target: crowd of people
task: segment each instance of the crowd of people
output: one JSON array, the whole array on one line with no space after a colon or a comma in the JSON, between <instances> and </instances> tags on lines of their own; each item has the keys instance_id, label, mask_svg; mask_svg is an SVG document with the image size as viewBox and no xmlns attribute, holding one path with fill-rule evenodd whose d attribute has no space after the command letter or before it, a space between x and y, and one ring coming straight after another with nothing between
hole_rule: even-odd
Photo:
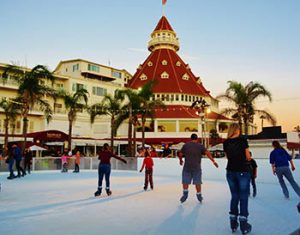
<instances>
[{"instance_id":1,"label":"crowd of people","mask_svg":"<svg viewBox=\"0 0 300 235\"><path fill-rule=\"evenodd\" d=\"M249 212L248 209L248 199L250 195L250 187L252 184L252 196L256 198L257 190L255 180L257 176L257 163L252 157L247 140L241 136L240 127L238 123L232 123L228 130L228 136L223 145L224 151L227 159L226 174L226 178L231 194L229 213L230 227L233 233L240 227L242 234L247 234L251 232L252 226L248 221ZM182 171L182 182L183 193L179 200L182 204L188 199L189 193L189 185L194 183L196 191L196 198L201 203L203 199L201 184L202 184L202 175L201 160L203 156L207 157L217 169L219 165L214 159L209 151L199 142L197 134L192 134L190 141L184 144L180 151L178 151L179 164L183 166ZM273 174L277 176L285 198L289 199L289 192L285 183L284 177L288 180L295 192L300 198L300 189L291 172L295 170L295 166L291 157L278 141L273 141L272 145L274 149L270 154L269 160L271 165ZM6 149L6 161L10 173L7 179L13 179L19 177L24 177L26 173L30 174L30 170L32 155L30 150L26 149L23 154L20 148L15 144L10 148ZM126 160L114 154L109 145L105 143L102 149L98 154L99 163L98 168L98 181L97 190L93 195L100 196L102 192L102 184L104 178L105 180L105 191L109 197L112 193L110 186L111 162L111 157L119 160L126 164ZM157 157L156 149L152 148L140 148L136 156L144 158L140 170L141 173L145 168L145 176L143 189L147 191L149 183L151 190L154 190L153 173L154 162L152 158ZM61 156L62 168L61 172L68 172L68 158L75 157L74 173L79 173L81 153L77 150L73 156L72 152L65 149ZM166 145L162 155L163 157L167 158L171 155L171 151L168 145ZM14 174L13 167L15 163L17 171L17 175ZM20 164L22 160L24 154L24 169Z\"/></svg>"}]
</instances>

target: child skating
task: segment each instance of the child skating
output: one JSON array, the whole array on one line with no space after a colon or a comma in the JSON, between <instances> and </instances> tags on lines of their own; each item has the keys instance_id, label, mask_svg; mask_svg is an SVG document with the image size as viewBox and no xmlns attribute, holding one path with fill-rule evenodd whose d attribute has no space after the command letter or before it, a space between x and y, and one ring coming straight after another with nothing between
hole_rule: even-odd
<instances>
[{"instance_id":1,"label":"child skating","mask_svg":"<svg viewBox=\"0 0 300 235\"><path fill-rule=\"evenodd\" d=\"M150 187L153 191L153 164L154 166L153 160L150 155L149 151L147 149L144 154L145 157L143 161L142 168L141 166L140 172L142 172L145 167L145 175L144 190L146 191L148 187L148 183L150 182Z\"/></svg>"},{"instance_id":2,"label":"child skating","mask_svg":"<svg viewBox=\"0 0 300 235\"><path fill-rule=\"evenodd\" d=\"M70 158L69 154L68 156L68 152L65 148L64 152L61 157L62 164L62 168L61 172L64 173L68 172L68 158Z\"/></svg>"}]
</instances>

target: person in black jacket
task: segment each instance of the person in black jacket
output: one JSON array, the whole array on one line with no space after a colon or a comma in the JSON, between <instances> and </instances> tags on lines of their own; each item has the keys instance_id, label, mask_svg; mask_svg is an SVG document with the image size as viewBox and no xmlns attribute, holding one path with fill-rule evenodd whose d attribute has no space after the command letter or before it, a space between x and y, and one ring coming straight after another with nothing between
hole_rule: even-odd
<instances>
[{"instance_id":1,"label":"person in black jacket","mask_svg":"<svg viewBox=\"0 0 300 235\"><path fill-rule=\"evenodd\" d=\"M237 219L238 215L239 217L240 227L242 234L246 234L250 232L252 227L248 222L248 197L250 182L250 174L247 166L247 162L251 160L251 157L247 140L239 135L241 134L239 123L232 123L229 128L228 133L228 138L223 142L224 151L228 160L226 169L227 171L226 176L227 180L230 190L231 194L230 209L230 223L232 231L235 232L239 225Z\"/></svg>"}]
</instances>

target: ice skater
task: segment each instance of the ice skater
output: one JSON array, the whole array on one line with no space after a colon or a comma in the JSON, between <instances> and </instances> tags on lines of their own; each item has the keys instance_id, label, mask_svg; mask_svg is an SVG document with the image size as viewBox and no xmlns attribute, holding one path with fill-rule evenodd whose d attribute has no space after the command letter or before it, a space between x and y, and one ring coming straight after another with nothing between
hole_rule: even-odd
<instances>
[{"instance_id":1,"label":"ice skater","mask_svg":"<svg viewBox=\"0 0 300 235\"><path fill-rule=\"evenodd\" d=\"M218 165L210 153L202 144L198 143L198 136L192 133L190 142L184 144L181 150L178 155L180 161L180 165L183 165L183 156L185 159L184 164L182 172L182 180L183 194L180 200L181 204L186 201L188 197L188 188L192 181L195 186L196 190L196 196L200 203L203 199L201 192L202 176L201 163L202 155L206 155L212 162L217 169Z\"/></svg>"},{"instance_id":2,"label":"ice skater","mask_svg":"<svg viewBox=\"0 0 300 235\"><path fill-rule=\"evenodd\" d=\"M80 169L79 167L80 163L80 160L81 154L79 150L77 150L75 156L75 168L73 172L74 173L79 173Z\"/></svg>"},{"instance_id":3,"label":"ice skater","mask_svg":"<svg viewBox=\"0 0 300 235\"><path fill-rule=\"evenodd\" d=\"M68 151L66 148L61 156L62 166L62 168L61 172L64 173L68 172L68 158L70 158L69 153L68 155Z\"/></svg>"},{"instance_id":4,"label":"ice skater","mask_svg":"<svg viewBox=\"0 0 300 235\"><path fill-rule=\"evenodd\" d=\"M21 165L22 157L22 152L20 148L21 147L19 147L15 144L12 145L13 151L12 149L13 153L12 151L15 161L16 159L16 163L17 173L18 171L17 177L22 177L20 176L24 177L26 174L24 170L21 166L20 163Z\"/></svg>"},{"instance_id":5,"label":"ice skater","mask_svg":"<svg viewBox=\"0 0 300 235\"><path fill-rule=\"evenodd\" d=\"M257 189L255 179L256 181L257 175L257 165L256 161L252 158L252 154L250 151L251 161L248 162L249 170L251 178L252 191L253 191L252 196L255 197L256 197L257 193ZM250 188L251 188L249 184L249 197L250 195L250 190L251 192Z\"/></svg>"},{"instance_id":6,"label":"ice skater","mask_svg":"<svg viewBox=\"0 0 300 235\"><path fill-rule=\"evenodd\" d=\"M111 166L110 159L113 157L125 163L126 165L127 161L116 155L111 152L108 144L106 143L105 143L102 150L99 154L98 160L99 159L100 160L98 168L98 188L96 192L93 194L96 196L100 196L102 192L102 182L104 177L105 177L106 185L106 192L109 197L112 193L110 189L110 180Z\"/></svg>"},{"instance_id":7,"label":"ice skater","mask_svg":"<svg viewBox=\"0 0 300 235\"><path fill-rule=\"evenodd\" d=\"M289 182L299 197L300 197L300 188L299 186L294 179L291 171L289 167L289 161L293 172L295 170L295 166L292 160L292 158L288 153L280 144L278 141L274 141L273 140L272 145L274 149L270 154L270 164L272 164L272 168L273 174L277 176L285 198L289 199L289 192L286 185L283 177L285 177Z\"/></svg>"},{"instance_id":8,"label":"ice skater","mask_svg":"<svg viewBox=\"0 0 300 235\"><path fill-rule=\"evenodd\" d=\"M250 184L250 173L247 166L248 163L251 159L248 143L246 139L240 136L240 125L236 123L233 123L229 126L227 139L224 141L223 145L224 151L228 160L226 169L227 171L226 176L227 180L230 190L231 194L230 209L230 225L233 233L236 231L239 225L238 220L239 215L240 229L242 234L246 234L251 231L252 227L248 222L248 196Z\"/></svg>"},{"instance_id":9,"label":"ice skater","mask_svg":"<svg viewBox=\"0 0 300 235\"><path fill-rule=\"evenodd\" d=\"M149 150L145 150L144 156L145 156L143 163L141 167L140 172L142 172L145 167L145 175L144 190L146 191L148 187L148 183L150 183L150 187L153 191L153 164L154 166L153 160L150 155Z\"/></svg>"},{"instance_id":10,"label":"ice skater","mask_svg":"<svg viewBox=\"0 0 300 235\"><path fill-rule=\"evenodd\" d=\"M26 148L24 154L24 169L26 173L26 169L29 175L30 174L30 170L32 162L32 151L28 148Z\"/></svg>"}]
</instances>

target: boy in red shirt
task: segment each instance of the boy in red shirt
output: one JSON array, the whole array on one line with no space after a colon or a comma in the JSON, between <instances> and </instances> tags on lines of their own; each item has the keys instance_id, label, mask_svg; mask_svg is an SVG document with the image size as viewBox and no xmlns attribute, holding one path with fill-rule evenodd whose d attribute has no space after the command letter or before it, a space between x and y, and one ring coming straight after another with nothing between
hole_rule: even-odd
<instances>
[{"instance_id":1,"label":"boy in red shirt","mask_svg":"<svg viewBox=\"0 0 300 235\"><path fill-rule=\"evenodd\" d=\"M150 182L150 186L153 191L153 176L152 178L153 170L153 166L154 164L152 159L148 150L146 150L144 155L145 157L143 161L142 168L141 166L140 172L142 172L145 166L145 177L144 190L146 191L148 187L148 182Z\"/></svg>"}]
</instances>

